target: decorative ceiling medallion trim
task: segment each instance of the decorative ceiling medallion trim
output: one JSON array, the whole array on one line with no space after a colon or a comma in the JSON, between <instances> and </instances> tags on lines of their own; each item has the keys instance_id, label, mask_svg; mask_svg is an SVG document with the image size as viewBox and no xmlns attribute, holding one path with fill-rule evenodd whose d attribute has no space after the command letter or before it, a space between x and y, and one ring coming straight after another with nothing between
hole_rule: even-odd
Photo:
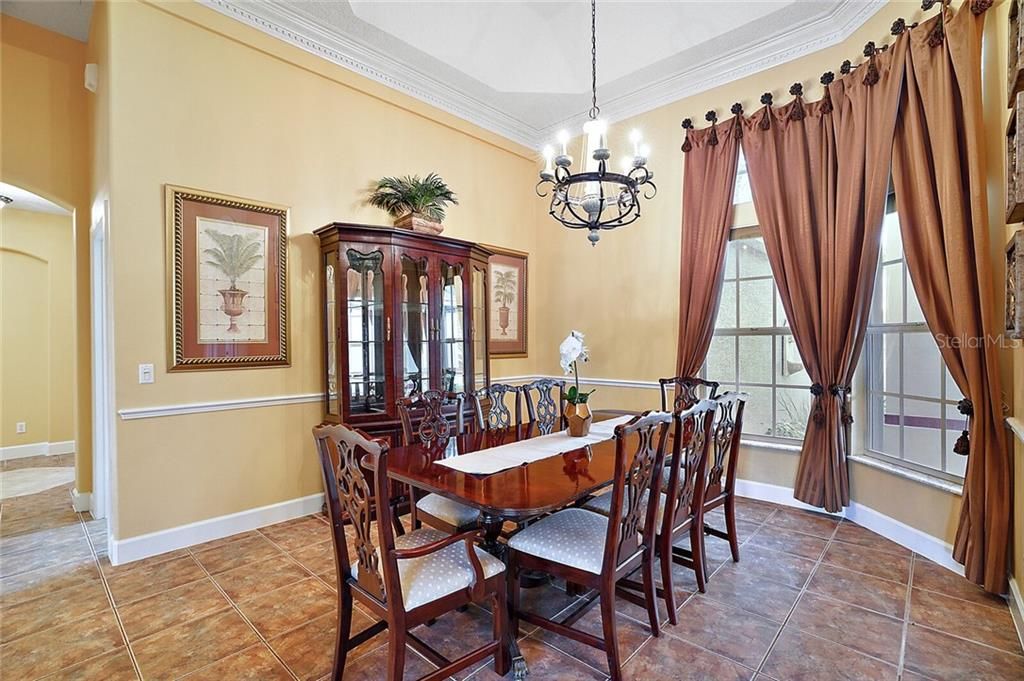
<instances>
[{"instance_id":1,"label":"decorative ceiling medallion trim","mask_svg":"<svg viewBox=\"0 0 1024 681\"><path fill-rule=\"evenodd\" d=\"M342 35L331 32L280 4L239 0L199 0L203 5L329 61L408 95L446 112L525 146L536 149L557 129L574 125L585 119L585 112L538 129L482 101L393 59L384 53ZM602 109L603 117L611 123L640 114L825 48L843 41L886 4L886 0L842 0L830 15L770 37L762 42L721 55L711 63L700 64L631 93L607 100Z\"/></svg>"}]
</instances>

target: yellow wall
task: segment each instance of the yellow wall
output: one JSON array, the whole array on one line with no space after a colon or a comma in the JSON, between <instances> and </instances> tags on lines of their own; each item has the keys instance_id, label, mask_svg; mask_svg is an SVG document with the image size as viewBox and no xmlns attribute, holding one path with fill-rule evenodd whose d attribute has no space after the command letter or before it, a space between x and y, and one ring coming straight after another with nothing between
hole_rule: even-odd
<instances>
[{"instance_id":1,"label":"yellow wall","mask_svg":"<svg viewBox=\"0 0 1024 681\"><path fill-rule=\"evenodd\" d=\"M73 258L72 217L7 208L0 211L0 392L0 446L66 442L74 439L73 402L74 343L72 267ZM17 435L15 423L26 421L26 433Z\"/></svg>"},{"instance_id":2,"label":"yellow wall","mask_svg":"<svg viewBox=\"0 0 1024 681\"><path fill-rule=\"evenodd\" d=\"M90 379L89 374L89 279L88 256L89 198L89 160L90 138L83 75L85 60L85 44L4 15L0 15L0 139L0 179L44 197L75 213L73 235L76 255L72 271L74 279L74 324L69 329L75 343L75 369L68 378L74 390L74 439L76 443L76 488L84 492L92 490Z\"/></svg>"},{"instance_id":3,"label":"yellow wall","mask_svg":"<svg viewBox=\"0 0 1024 681\"><path fill-rule=\"evenodd\" d=\"M319 246L311 231L333 220L387 224L386 215L362 203L368 183L384 174L439 172L461 199L446 222L446 234L535 253L538 207L529 200L534 185L532 152L327 63L193 3L146 4L121 2L107 4L110 114L109 179L115 296L116 398L118 409L320 392ZM167 374L166 262L162 187L167 182L292 206L288 256L291 368ZM310 431L322 415L318 403L118 422L116 538L124 538L316 493L321 489ZM531 300L531 357L492 362L494 376L534 374L540 297ZM147 361L157 365L155 384L137 384L137 365ZM535 269L530 272L533 295L550 289Z\"/></svg>"}]
</instances>

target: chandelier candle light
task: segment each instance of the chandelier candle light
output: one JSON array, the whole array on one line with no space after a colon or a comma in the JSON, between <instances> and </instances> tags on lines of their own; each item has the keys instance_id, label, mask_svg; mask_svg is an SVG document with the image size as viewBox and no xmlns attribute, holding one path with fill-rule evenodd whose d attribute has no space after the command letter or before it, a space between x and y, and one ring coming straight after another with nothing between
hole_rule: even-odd
<instances>
[{"instance_id":1,"label":"chandelier candle light","mask_svg":"<svg viewBox=\"0 0 1024 681\"><path fill-rule=\"evenodd\" d=\"M553 147L547 145L543 151L545 165L536 188L538 196L547 197L548 193L541 190L542 185L551 185L550 215L570 229L589 229L588 240L595 246L600 238L600 230L608 230L630 224L640 217L640 188L645 187L643 198L650 199L655 196L657 189L653 182L654 173L646 168L649 147L643 143L639 131L633 130L629 137L633 147L633 157L623 159L621 172L608 172L607 163L611 156L607 143L607 123L599 118L600 110L597 104L596 85L596 0L592 0L592 105L589 111L589 121L583 125L584 153L584 166L580 172L572 172L573 158L568 153L569 132L564 130L558 133L557 139L561 151L556 155Z\"/></svg>"}]
</instances>

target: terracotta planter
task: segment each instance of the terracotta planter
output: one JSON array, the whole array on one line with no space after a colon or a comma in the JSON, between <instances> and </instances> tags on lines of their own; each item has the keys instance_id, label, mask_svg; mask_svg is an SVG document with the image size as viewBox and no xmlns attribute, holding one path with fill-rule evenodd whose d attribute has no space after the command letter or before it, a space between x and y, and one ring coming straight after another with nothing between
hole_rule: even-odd
<instances>
[{"instance_id":1,"label":"terracotta planter","mask_svg":"<svg viewBox=\"0 0 1024 681\"><path fill-rule=\"evenodd\" d=\"M509 325L510 308L507 306L501 306L499 309L499 325L501 329L501 336L507 336L507 328Z\"/></svg>"},{"instance_id":2,"label":"terracotta planter","mask_svg":"<svg viewBox=\"0 0 1024 681\"><path fill-rule=\"evenodd\" d=\"M568 434L572 437L582 437L588 435L593 420L593 416L587 403L575 404L567 403L564 412L568 426Z\"/></svg>"},{"instance_id":3,"label":"terracotta planter","mask_svg":"<svg viewBox=\"0 0 1024 681\"><path fill-rule=\"evenodd\" d=\"M425 218L421 215L414 213L409 213L395 220L394 225L399 228L408 229L414 232L433 235L441 234L444 228L442 224Z\"/></svg>"},{"instance_id":4,"label":"terracotta planter","mask_svg":"<svg viewBox=\"0 0 1024 681\"><path fill-rule=\"evenodd\" d=\"M230 324L227 330L230 333L239 333L240 331L236 323L236 318L240 316L246 311L243 305L243 299L248 295L247 291L232 287L231 289L218 290L222 296L224 303L221 309L229 318Z\"/></svg>"}]
</instances>

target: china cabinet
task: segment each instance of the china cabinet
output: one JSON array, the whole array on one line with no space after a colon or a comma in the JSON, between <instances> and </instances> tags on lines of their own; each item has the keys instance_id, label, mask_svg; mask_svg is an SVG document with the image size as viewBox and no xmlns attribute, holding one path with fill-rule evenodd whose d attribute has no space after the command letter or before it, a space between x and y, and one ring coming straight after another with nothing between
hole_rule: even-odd
<instances>
[{"instance_id":1,"label":"china cabinet","mask_svg":"<svg viewBox=\"0 0 1024 681\"><path fill-rule=\"evenodd\" d=\"M316 230L321 250L322 320L324 343L323 368L325 392L324 421L333 423L342 422L399 444L401 427L395 401L431 388L451 392L470 392L489 384L487 308L487 262L490 252L477 244L395 228L333 223Z\"/></svg>"}]
</instances>

